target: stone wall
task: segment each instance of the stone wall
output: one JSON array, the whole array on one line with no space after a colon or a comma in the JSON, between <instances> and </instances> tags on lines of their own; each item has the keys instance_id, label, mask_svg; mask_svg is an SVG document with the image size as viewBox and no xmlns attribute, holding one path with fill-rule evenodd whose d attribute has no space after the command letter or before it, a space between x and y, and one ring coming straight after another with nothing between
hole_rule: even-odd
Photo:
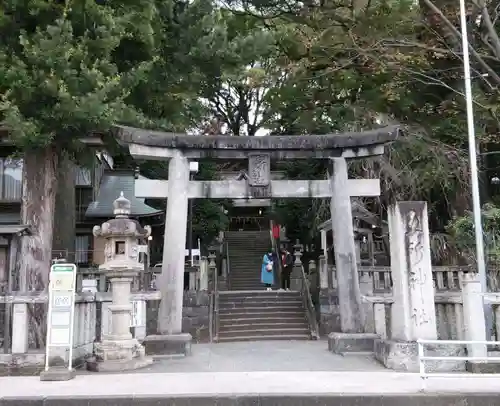
<instances>
[{"instance_id":1,"label":"stone wall","mask_svg":"<svg viewBox=\"0 0 500 406\"><path fill-rule=\"evenodd\" d=\"M183 332L192 334L193 342L209 342L210 338L209 333L209 308L210 296L207 291L184 291L183 306L183 317L182 326ZM148 335L156 333L156 327L159 301L148 301L146 315L147 319L146 332Z\"/></svg>"},{"instance_id":2,"label":"stone wall","mask_svg":"<svg viewBox=\"0 0 500 406\"><path fill-rule=\"evenodd\" d=\"M320 323L319 327L321 337L326 336L332 332L340 332L340 313L338 303L338 297L336 289L321 289L319 294L320 314Z\"/></svg>"}]
</instances>

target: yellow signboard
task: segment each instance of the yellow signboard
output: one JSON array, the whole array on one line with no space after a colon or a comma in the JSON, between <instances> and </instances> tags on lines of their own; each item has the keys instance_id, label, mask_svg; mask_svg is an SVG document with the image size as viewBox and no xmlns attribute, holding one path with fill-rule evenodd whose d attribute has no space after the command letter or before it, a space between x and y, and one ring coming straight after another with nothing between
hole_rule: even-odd
<instances>
[{"instance_id":1,"label":"yellow signboard","mask_svg":"<svg viewBox=\"0 0 500 406\"><path fill-rule=\"evenodd\" d=\"M53 272L50 276L50 282L51 286L50 286L53 291L74 291L74 275L71 273L65 273Z\"/></svg>"}]
</instances>

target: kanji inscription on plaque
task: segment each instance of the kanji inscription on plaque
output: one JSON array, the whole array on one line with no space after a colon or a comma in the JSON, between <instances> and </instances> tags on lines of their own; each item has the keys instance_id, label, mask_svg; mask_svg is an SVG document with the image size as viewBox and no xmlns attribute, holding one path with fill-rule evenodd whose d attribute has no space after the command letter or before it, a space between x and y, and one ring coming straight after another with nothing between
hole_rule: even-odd
<instances>
[{"instance_id":1,"label":"kanji inscription on plaque","mask_svg":"<svg viewBox=\"0 0 500 406\"><path fill-rule=\"evenodd\" d=\"M249 177L248 181L250 186L268 186L270 183L270 154L249 154Z\"/></svg>"}]
</instances>

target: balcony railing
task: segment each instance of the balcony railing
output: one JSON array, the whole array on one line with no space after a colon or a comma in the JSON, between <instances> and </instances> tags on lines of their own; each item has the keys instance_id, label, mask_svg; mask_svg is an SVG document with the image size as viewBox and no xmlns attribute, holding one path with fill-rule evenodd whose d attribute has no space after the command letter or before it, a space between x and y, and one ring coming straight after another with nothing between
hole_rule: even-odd
<instances>
[{"instance_id":1,"label":"balcony railing","mask_svg":"<svg viewBox=\"0 0 500 406\"><path fill-rule=\"evenodd\" d=\"M102 260L100 259L104 258L104 254L103 250L78 250L74 251L64 250L52 250L52 259L62 258L66 259L73 258L76 265L83 266L88 266L99 265Z\"/></svg>"},{"instance_id":2,"label":"balcony railing","mask_svg":"<svg viewBox=\"0 0 500 406\"><path fill-rule=\"evenodd\" d=\"M22 160L19 160L7 158L0 158L0 202L19 202L22 197L22 182L23 164ZM93 184L93 172L95 171L83 167L75 167L74 173L75 181L75 187L91 187ZM95 168L96 176L98 176L95 180L99 181L102 174L101 164L98 168Z\"/></svg>"},{"instance_id":3,"label":"balcony railing","mask_svg":"<svg viewBox=\"0 0 500 406\"><path fill-rule=\"evenodd\" d=\"M0 158L0 201L5 202L20 202L22 195L22 160L17 160L6 158Z\"/></svg>"}]
</instances>

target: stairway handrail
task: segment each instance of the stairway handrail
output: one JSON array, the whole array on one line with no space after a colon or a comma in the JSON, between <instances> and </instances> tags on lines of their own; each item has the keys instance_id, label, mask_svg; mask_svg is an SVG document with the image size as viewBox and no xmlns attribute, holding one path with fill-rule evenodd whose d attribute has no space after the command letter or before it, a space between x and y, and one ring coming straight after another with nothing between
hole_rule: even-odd
<instances>
[{"instance_id":1,"label":"stairway handrail","mask_svg":"<svg viewBox=\"0 0 500 406\"><path fill-rule=\"evenodd\" d=\"M314 339L318 340L320 337L319 332L319 328L316 316L316 310L312 298L309 279L306 276L303 264L301 264L301 273L303 281L302 286L302 292L303 302L306 309L306 316L308 320L311 336Z\"/></svg>"},{"instance_id":2,"label":"stairway handrail","mask_svg":"<svg viewBox=\"0 0 500 406\"><path fill-rule=\"evenodd\" d=\"M318 325L316 317L316 312L314 304L312 300L312 296L310 290L310 286L308 278L307 279L303 265L301 263L302 289L302 293L303 303L306 310L306 315L308 322L311 335L313 339L320 339ZM280 253L277 246L276 241L273 234L273 220L270 220L270 237L271 239L273 252L276 254L277 258L279 277L282 271L281 268L282 266Z\"/></svg>"},{"instance_id":3,"label":"stairway handrail","mask_svg":"<svg viewBox=\"0 0 500 406\"><path fill-rule=\"evenodd\" d=\"M211 331L210 336L211 342L215 340L217 342L218 338L219 324L218 320L219 306L218 280L218 274L219 268L216 262L216 265L213 269L214 274L212 278L211 290L209 286L209 292L212 299L210 304L209 313L209 320L211 328L210 329ZM215 255L216 256L215 261L221 258L217 256L217 250Z\"/></svg>"},{"instance_id":4,"label":"stairway handrail","mask_svg":"<svg viewBox=\"0 0 500 406\"><path fill-rule=\"evenodd\" d=\"M229 244L227 240L225 242L225 253L226 265L225 269L226 273L226 282L228 290L230 290L231 286L230 281L231 281L230 274L230 267L229 248Z\"/></svg>"},{"instance_id":5,"label":"stairway handrail","mask_svg":"<svg viewBox=\"0 0 500 406\"><path fill-rule=\"evenodd\" d=\"M213 318L214 324L214 337L215 341L218 341L219 323L219 319L218 315L219 311L219 303L218 282L218 271L216 267L213 282L213 290L212 294L214 299L214 314Z\"/></svg>"}]
</instances>

